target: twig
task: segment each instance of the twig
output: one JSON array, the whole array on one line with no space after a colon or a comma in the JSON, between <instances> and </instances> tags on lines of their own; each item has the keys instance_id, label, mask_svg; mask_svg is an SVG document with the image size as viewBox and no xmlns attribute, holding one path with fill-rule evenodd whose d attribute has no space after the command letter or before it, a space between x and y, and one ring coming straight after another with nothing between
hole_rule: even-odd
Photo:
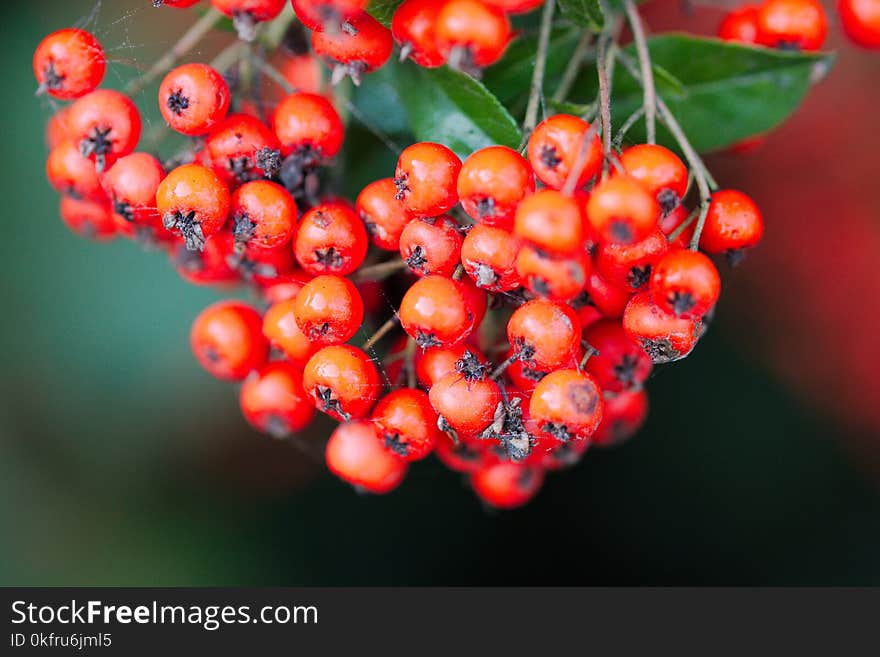
<instances>
[{"instance_id":1,"label":"twig","mask_svg":"<svg viewBox=\"0 0 880 657\"><path fill-rule=\"evenodd\" d=\"M547 53L555 5L555 0L547 0L544 5L541 19L535 63L532 77L529 97L523 125L523 140L527 139L537 123L537 116L540 98L543 92L544 75L546 64Z\"/></svg>"},{"instance_id":2,"label":"twig","mask_svg":"<svg viewBox=\"0 0 880 657\"><path fill-rule=\"evenodd\" d=\"M612 136L610 101L610 91L606 55L606 51L610 35L604 34L598 39L596 60L599 90L599 114L601 125L603 144L603 177L607 175L607 157L611 150L611 134Z\"/></svg>"},{"instance_id":3,"label":"twig","mask_svg":"<svg viewBox=\"0 0 880 657\"><path fill-rule=\"evenodd\" d=\"M593 39L593 32L586 28L581 34L561 79L551 99L556 102L563 102L568 95L575 81L586 54L588 51Z\"/></svg>"},{"instance_id":4,"label":"twig","mask_svg":"<svg viewBox=\"0 0 880 657\"><path fill-rule=\"evenodd\" d=\"M519 359L519 353L516 352L506 359L495 368L490 375L490 379L494 380L498 378L505 372L507 368Z\"/></svg>"},{"instance_id":5,"label":"twig","mask_svg":"<svg viewBox=\"0 0 880 657\"><path fill-rule=\"evenodd\" d=\"M365 351L371 348L389 332L393 329L398 322L398 318L396 315L389 318L385 323L381 325L369 339L363 343L361 349Z\"/></svg>"},{"instance_id":6,"label":"twig","mask_svg":"<svg viewBox=\"0 0 880 657\"><path fill-rule=\"evenodd\" d=\"M361 268L352 275L352 279L358 282L371 281L379 281L397 272L407 268L406 262L399 258L395 258L390 260Z\"/></svg>"},{"instance_id":7,"label":"twig","mask_svg":"<svg viewBox=\"0 0 880 657\"><path fill-rule=\"evenodd\" d=\"M647 141L650 145L656 143L656 116L657 104L652 65L640 16L632 0L623 0L626 15L632 31L640 66L644 99Z\"/></svg>"},{"instance_id":8,"label":"twig","mask_svg":"<svg viewBox=\"0 0 880 657\"><path fill-rule=\"evenodd\" d=\"M578 182L587 162L587 158L592 140L597 134L597 125L593 123L583 136L577 158L567 178L561 191L564 195L571 196L577 186Z\"/></svg>"},{"instance_id":9,"label":"twig","mask_svg":"<svg viewBox=\"0 0 880 657\"><path fill-rule=\"evenodd\" d=\"M416 380L415 357L417 342L409 336L407 342L405 349L405 365L407 373L407 386L412 389L416 389Z\"/></svg>"},{"instance_id":10,"label":"twig","mask_svg":"<svg viewBox=\"0 0 880 657\"><path fill-rule=\"evenodd\" d=\"M636 109L625 121L618 130L613 141L613 148L619 148L622 144L625 136L635 123L643 117L645 112L644 107L643 106Z\"/></svg>"},{"instance_id":11,"label":"twig","mask_svg":"<svg viewBox=\"0 0 880 657\"><path fill-rule=\"evenodd\" d=\"M694 221L700 213L700 207L696 210L692 211L684 221L666 236L669 243L673 243Z\"/></svg>"}]
</instances>

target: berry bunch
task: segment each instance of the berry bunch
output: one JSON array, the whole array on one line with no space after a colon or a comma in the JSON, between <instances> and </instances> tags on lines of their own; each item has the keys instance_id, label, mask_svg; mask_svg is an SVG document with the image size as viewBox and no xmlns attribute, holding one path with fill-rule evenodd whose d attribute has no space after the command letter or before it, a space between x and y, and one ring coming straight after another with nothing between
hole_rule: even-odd
<instances>
[{"instance_id":1,"label":"berry bunch","mask_svg":"<svg viewBox=\"0 0 880 657\"><path fill-rule=\"evenodd\" d=\"M185 281L225 287L242 282L255 292L256 302L222 301L204 309L191 326L191 348L199 364L214 377L239 383L243 417L257 430L280 438L305 429L319 412L341 422L325 446L327 467L360 490L383 494L400 485L410 464L434 454L449 469L466 474L478 496L491 506L506 508L526 503L541 487L545 472L575 464L590 446L603 447L627 441L645 421L648 405L645 384L655 366L685 358L704 333L720 294L720 275L712 256L723 256L732 266L760 241L765 227L758 206L741 191L718 189L698 155L682 140L685 159L654 141L613 148L607 115L594 122L568 113L552 114L529 130L521 151L495 144L459 155L444 144L421 140L400 151L395 170L364 187L354 202L333 194L323 173L343 147L346 127L316 63L329 61L334 83L349 75L355 82L388 61L396 41L401 55L424 67L450 66L473 73L501 58L512 35L509 16L539 8L540 0L404 0L394 12L390 31L366 12L365 0L292 0L297 18L312 31L310 52L295 22L285 33L277 69L263 60L261 71L285 82L268 115L239 90L233 75L204 63L185 63L164 73L156 101L169 128L191 139L184 151L165 161L137 149L142 119L129 95L99 88L107 63L101 43L83 30L62 30L47 36L34 53L34 69L40 91L72 103L57 110L48 126L47 176L61 196L61 218L75 232L99 239L121 236L151 243L167 253ZM721 37L781 47L816 48L825 40L825 18L811 0L769 0L760 9L736 11L724 20ZM260 37L260 25L282 14L282 0L212 0L246 41ZM193 0L164 0L160 5L186 8ZM373 336L357 338L366 326L378 326ZM386 300L396 309L389 318L381 312ZM404 333L382 344L399 325Z\"/></svg>"}]
</instances>

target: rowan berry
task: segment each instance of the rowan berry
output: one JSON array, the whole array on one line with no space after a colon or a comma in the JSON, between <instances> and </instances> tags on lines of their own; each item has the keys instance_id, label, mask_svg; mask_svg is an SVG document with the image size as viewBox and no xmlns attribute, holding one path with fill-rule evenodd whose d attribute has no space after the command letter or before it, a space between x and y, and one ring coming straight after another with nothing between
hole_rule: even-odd
<instances>
[{"instance_id":1,"label":"rowan berry","mask_svg":"<svg viewBox=\"0 0 880 657\"><path fill-rule=\"evenodd\" d=\"M368 238L365 227L353 209L348 205L338 202L324 202L312 208L302 216L294 241L293 249L297 261L303 269L312 274L332 273L344 276L353 272L363 263L368 247Z\"/></svg>"},{"instance_id":2,"label":"rowan berry","mask_svg":"<svg viewBox=\"0 0 880 657\"><path fill-rule=\"evenodd\" d=\"M70 106L62 106L55 111L50 117L46 124L45 139L48 150L51 151L62 142L71 138L69 120Z\"/></svg>"},{"instance_id":3,"label":"rowan berry","mask_svg":"<svg viewBox=\"0 0 880 657\"><path fill-rule=\"evenodd\" d=\"M470 482L475 492L485 504L495 508L504 509L512 509L523 505L529 501L536 495L543 483L544 475L543 471L537 466L518 463L500 462L479 469L470 476Z\"/></svg>"},{"instance_id":4,"label":"rowan berry","mask_svg":"<svg viewBox=\"0 0 880 657\"><path fill-rule=\"evenodd\" d=\"M530 164L517 152L505 146L492 146L475 151L463 163L457 179L457 193L463 208L469 215L482 224L510 229L518 204L536 188Z\"/></svg>"},{"instance_id":5,"label":"rowan berry","mask_svg":"<svg viewBox=\"0 0 880 657\"><path fill-rule=\"evenodd\" d=\"M522 282L516 268L517 256L521 247L521 240L504 229L478 224L472 227L463 240L461 247L460 259L465 271L478 287L495 292L503 292L521 287Z\"/></svg>"},{"instance_id":6,"label":"rowan berry","mask_svg":"<svg viewBox=\"0 0 880 657\"><path fill-rule=\"evenodd\" d=\"M267 126L255 117L238 113L227 116L208 136L205 143L205 150L211 167L228 185L234 186L261 178L277 175L281 167L280 144L275 136Z\"/></svg>"},{"instance_id":7,"label":"rowan berry","mask_svg":"<svg viewBox=\"0 0 880 657\"><path fill-rule=\"evenodd\" d=\"M334 157L340 150L344 136L344 129L342 121L331 103L324 96L307 93L294 93L287 96L280 101L272 117L272 128L282 147L282 153L286 156L294 154L306 164L318 163Z\"/></svg>"},{"instance_id":8,"label":"rowan berry","mask_svg":"<svg viewBox=\"0 0 880 657\"><path fill-rule=\"evenodd\" d=\"M262 333L262 319L257 311L244 303L236 301L222 301L205 308L193 322L190 334L190 342L193 353L200 365L213 376L219 379L235 381L244 379L251 371L261 368L266 362L268 355L268 343Z\"/></svg>"},{"instance_id":9,"label":"rowan berry","mask_svg":"<svg viewBox=\"0 0 880 657\"><path fill-rule=\"evenodd\" d=\"M167 124L176 131L186 135L195 136L205 134L223 121L229 108L230 98L229 87L221 75L209 65L200 63L188 63L171 70L164 78L159 89L158 100L161 113Z\"/></svg>"},{"instance_id":10,"label":"rowan berry","mask_svg":"<svg viewBox=\"0 0 880 657\"><path fill-rule=\"evenodd\" d=\"M428 389L447 374L456 372L456 363L463 358L465 353L469 353L480 363L486 363L484 355L472 345L466 342L447 347L434 347L423 350L417 351L415 357L415 373L420 384Z\"/></svg>"},{"instance_id":11,"label":"rowan berry","mask_svg":"<svg viewBox=\"0 0 880 657\"><path fill-rule=\"evenodd\" d=\"M242 251L239 245L235 246L233 255L229 259L230 263L244 281L263 287L282 280L296 269L292 249L286 244L278 247L268 248L260 248L248 246Z\"/></svg>"},{"instance_id":12,"label":"rowan berry","mask_svg":"<svg viewBox=\"0 0 880 657\"><path fill-rule=\"evenodd\" d=\"M472 352L466 350L462 357L455 364L455 371L448 373L432 384L429 393L429 400L434 409L440 416L440 427L447 431L451 430L456 436L477 436L489 428L495 418L496 409L501 401L501 392L497 383L489 377L486 365Z\"/></svg>"},{"instance_id":13,"label":"rowan berry","mask_svg":"<svg viewBox=\"0 0 880 657\"><path fill-rule=\"evenodd\" d=\"M243 415L249 424L257 430L268 434L276 438L282 438L306 428L314 418L315 410L303 387L303 374L299 368L287 362L277 361L267 364L257 371L252 372L244 381L240 391L239 400Z\"/></svg>"},{"instance_id":14,"label":"rowan berry","mask_svg":"<svg viewBox=\"0 0 880 657\"><path fill-rule=\"evenodd\" d=\"M152 0L153 7L159 8L160 7L165 6L177 8L185 8L190 7L201 1L199 0Z\"/></svg>"},{"instance_id":15,"label":"rowan berry","mask_svg":"<svg viewBox=\"0 0 880 657\"><path fill-rule=\"evenodd\" d=\"M639 430L646 420L648 412L648 395L644 389L639 389L606 396L604 413L602 421L591 439L591 444L600 448L616 446L627 441Z\"/></svg>"},{"instance_id":16,"label":"rowan berry","mask_svg":"<svg viewBox=\"0 0 880 657\"><path fill-rule=\"evenodd\" d=\"M529 138L527 152L528 160L536 176L547 186L554 189L562 189L575 166L579 160L583 162L582 170L576 182L575 188L583 188L601 169L603 158L602 144L595 132L588 137L591 127L589 123L577 117L565 114L558 114L549 117L537 125Z\"/></svg>"},{"instance_id":17,"label":"rowan berry","mask_svg":"<svg viewBox=\"0 0 880 657\"><path fill-rule=\"evenodd\" d=\"M588 292L585 290L569 301L569 305L576 311L580 320L582 328L582 332L587 330L591 326L605 317L599 308L593 303Z\"/></svg>"},{"instance_id":18,"label":"rowan berry","mask_svg":"<svg viewBox=\"0 0 880 657\"><path fill-rule=\"evenodd\" d=\"M629 244L604 243L599 249L596 259L598 271L605 280L616 286L633 292L646 288L650 280L654 265L668 252L668 243L666 237L659 229L655 229L642 240Z\"/></svg>"},{"instance_id":19,"label":"rowan berry","mask_svg":"<svg viewBox=\"0 0 880 657\"><path fill-rule=\"evenodd\" d=\"M438 49L446 57L448 64L454 68L473 73L500 60L512 37L509 19L502 11L477 0L448 0L441 8L436 18L435 32Z\"/></svg>"},{"instance_id":20,"label":"rowan berry","mask_svg":"<svg viewBox=\"0 0 880 657\"><path fill-rule=\"evenodd\" d=\"M65 140L58 144L50 151L46 163L46 174L49 182L54 189L60 193L76 199L83 199L102 200L105 196L101 183L93 162L82 157L76 144L70 140Z\"/></svg>"},{"instance_id":21,"label":"rowan berry","mask_svg":"<svg viewBox=\"0 0 880 657\"><path fill-rule=\"evenodd\" d=\"M394 38L401 47L401 59L409 58L422 67L432 68L440 66L445 63L445 58L438 48L435 32L437 17L443 4L434 0L406 0L395 10L391 24L391 31Z\"/></svg>"},{"instance_id":22,"label":"rowan berry","mask_svg":"<svg viewBox=\"0 0 880 657\"><path fill-rule=\"evenodd\" d=\"M288 272L263 286L261 292L264 301L270 304L274 304L284 301L294 299L305 283L313 277L300 269L295 269Z\"/></svg>"},{"instance_id":23,"label":"rowan berry","mask_svg":"<svg viewBox=\"0 0 880 657\"><path fill-rule=\"evenodd\" d=\"M660 207L654 196L641 182L630 176L621 175L611 177L601 182L593 189L586 206L586 211L590 223L602 242L622 244L630 244L645 239L657 225L661 212Z\"/></svg>"},{"instance_id":24,"label":"rowan berry","mask_svg":"<svg viewBox=\"0 0 880 657\"><path fill-rule=\"evenodd\" d=\"M461 440L457 442L447 434L443 433L438 441L433 454L449 469L459 473L472 474L498 460L487 447L488 443L468 440Z\"/></svg>"},{"instance_id":25,"label":"rowan berry","mask_svg":"<svg viewBox=\"0 0 880 657\"><path fill-rule=\"evenodd\" d=\"M721 190L713 194L700 238L700 248L708 253L717 254L725 254L732 265L738 263L746 249L753 247L761 240L764 230L764 222L759 209L752 199L741 192L733 190Z\"/></svg>"},{"instance_id":26,"label":"rowan berry","mask_svg":"<svg viewBox=\"0 0 880 657\"><path fill-rule=\"evenodd\" d=\"M880 4L875 0L838 0L837 7L843 28L848 37L855 43L866 48L880 49Z\"/></svg>"},{"instance_id":27,"label":"rowan berry","mask_svg":"<svg viewBox=\"0 0 880 657\"><path fill-rule=\"evenodd\" d=\"M550 371L567 363L574 357L579 347L581 338L581 328L576 312L567 305L549 300L537 299L525 303L514 311L507 324L507 336L516 356L531 368Z\"/></svg>"},{"instance_id":28,"label":"rowan berry","mask_svg":"<svg viewBox=\"0 0 880 657\"><path fill-rule=\"evenodd\" d=\"M182 278L188 282L197 285L212 285L232 283L240 280L240 275L233 265L235 264L234 251L234 239L229 232L220 232L205 242L205 247L203 251L191 251L186 248L184 239L172 236L173 241L170 256L173 264Z\"/></svg>"},{"instance_id":29,"label":"rowan berry","mask_svg":"<svg viewBox=\"0 0 880 657\"><path fill-rule=\"evenodd\" d=\"M404 331L417 342L422 349L435 346L451 346L464 340L472 330L475 324L475 313L466 296L463 286L449 278L436 275L429 275L418 280L406 291L400 304L399 317Z\"/></svg>"},{"instance_id":30,"label":"rowan berry","mask_svg":"<svg viewBox=\"0 0 880 657\"><path fill-rule=\"evenodd\" d=\"M677 155L665 147L653 144L641 144L625 149L620 156L620 164L626 173L642 183L655 197L664 216L668 214L678 207L688 188L688 169Z\"/></svg>"},{"instance_id":31,"label":"rowan berry","mask_svg":"<svg viewBox=\"0 0 880 657\"><path fill-rule=\"evenodd\" d=\"M718 28L718 37L724 40L748 44L758 44L758 16L760 5L754 4L749 4L733 10L726 14Z\"/></svg>"},{"instance_id":32,"label":"rowan berry","mask_svg":"<svg viewBox=\"0 0 880 657\"><path fill-rule=\"evenodd\" d=\"M319 275L306 283L296 298L294 310L296 322L302 332L312 342L325 345L340 344L347 341L355 335L362 325L364 316L364 306L360 293L352 282L340 276L332 275Z\"/></svg>"},{"instance_id":33,"label":"rowan berry","mask_svg":"<svg viewBox=\"0 0 880 657\"><path fill-rule=\"evenodd\" d=\"M261 248L277 248L289 242L295 228L297 216L297 206L291 195L281 186L273 182L262 180L256 180L244 184L235 191L231 198L230 212L233 224L233 236L238 244Z\"/></svg>"},{"instance_id":34,"label":"rowan berry","mask_svg":"<svg viewBox=\"0 0 880 657\"><path fill-rule=\"evenodd\" d=\"M107 89L98 89L78 98L70 108L69 123L72 137L79 147L81 154L95 162L96 170L100 173L117 159L132 152L136 147L141 131L141 120L137 109L131 99L119 92Z\"/></svg>"},{"instance_id":35,"label":"rowan berry","mask_svg":"<svg viewBox=\"0 0 880 657\"><path fill-rule=\"evenodd\" d=\"M586 361L585 370L593 376L604 391L613 393L640 388L645 383L653 368L652 361L638 343L625 332L620 320L602 320L594 324L584 332L584 340L597 351Z\"/></svg>"},{"instance_id":36,"label":"rowan berry","mask_svg":"<svg viewBox=\"0 0 880 657\"><path fill-rule=\"evenodd\" d=\"M650 281L650 292L656 304L662 309L684 318L700 318L713 307L717 301L720 293L720 276L715 266L710 259L701 253L684 249L669 251L656 265Z\"/></svg>"},{"instance_id":37,"label":"rowan berry","mask_svg":"<svg viewBox=\"0 0 880 657\"><path fill-rule=\"evenodd\" d=\"M440 215L453 207L458 201L456 186L461 164L459 158L448 148L442 145L430 142L419 142L404 149L398 160L394 180L397 190L396 198L401 201L408 214L415 217L428 217Z\"/></svg>"},{"instance_id":38,"label":"rowan berry","mask_svg":"<svg viewBox=\"0 0 880 657\"><path fill-rule=\"evenodd\" d=\"M632 292L626 288L617 286L607 280L594 268L591 272L587 281L585 290L588 301L600 310L603 315L608 318L614 318L621 317L627 304L632 296Z\"/></svg>"},{"instance_id":39,"label":"rowan berry","mask_svg":"<svg viewBox=\"0 0 880 657\"><path fill-rule=\"evenodd\" d=\"M256 35L256 23L269 21L279 16L287 0L210 0L216 10L233 19L233 24L240 38L247 41L252 41Z\"/></svg>"},{"instance_id":40,"label":"rowan berry","mask_svg":"<svg viewBox=\"0 0 880 657\"><path fill-rule=\"evenodd\" d=\"M567 256L554 256L530 245L523 245L516 258L516 271L523 286L530 292L538 297L559 301L568 301L574 299L583 291L591 269L591 261L584 250L576 251Z\"/></svg>"},{"instance_id":41,"label":"rowan berry","mask_svg":"<svg viewBox=\"0 0 880 657\"><path fill-rule=\"evenodd\" d=\"M38 85L37 94L46 93L56 98L66 100L80 97L94 90L100 85L106 71L106 59L103 47L93 35L83 29L67 28L52 33L45 37L36 48L33 58L33 69Z\"/></svg>"},{"instance_id":42,"label":"rowan berry","mask_svg":"<svg viewBox=\"0 0 880 657\"><path fill-rule=\"evenodd\" d=\"M296 299L292 298L274 303L266 312L263 318L262 332L272 346L283 352L289 362L299 367L304 367L313 354L320 349L321 345L313 342L302 332L296 322L295 315Z\"/></svg>"},{"instance_id":43,"label":"rowan berry","mask_svg":"<svg viewBox=\"0 0 880 657\"><path fill-rule=\"evenodd\" d=\"M514 222L514 234L545 252L561 255L569 255L584 247L584 218L581 206L577 200L558 191L550 189L542 189L525 198L517 207Z\"/></svg>"},{"instance_id":44,"label":"rowan berry","mask_svg":"<svg viewBox=\"0 0 880 657\"><path fill-rule=\"evenodd\" d=\"M392 178L383 178L367 185L358 196L356 202L356 209L367 230L372 243L379 248L389 251L397 251L400 247L400 237L404 228L410 221L400 201L395 198L397 190Z\"/></svg>"},{"instance_id":45,"label":"rowan berry","mask_svg":"<svg viewBox=\"0 0 880 657\"><path fill-rule=\"evenodd\" d=\"M374 71L384 65L390 57L393 49L393 39L390 31L366 12L348 19L345 29L337 31L313 31L312 36L312 46L315 54L326 58L337 64L333 74L333 81L338 82L347 74L355 85L359 85L364 74Z\"/></svg>"},{"instance_id":46,"label":"rowan berry","mask_svg":"<svg viewBox=\"0 0 880 657\"><path fill-rule=\"evenodd\" d=\"M106 199L100 200L86 198L80 199L67 196L62 196L60 203L60 217L65 224L73 233L86 238L98 240L105 240L114 237L117 233L117 226L113 219L110 204Z\"/></svg>"},{"instance_id":47,"label":"rowan berry","mask_svg":"<svg viewBox=\"0 0 880 657\"><path fill-rule=\"evenodd\" d=\"M655 364L667 363L686 357L692 350L701 334L701 321L692 319L680 318L661 309L651 298L650 293L638 293L630 300L623 314L623 327L627 334L638 342Z\"/></svg>"},{"instance_id":48,"label":"rowan berry","mask_svg":"<svg viewBox=\"0 0 880 657\"><path fill-rule=\"evenodd\" d=\"M373 362L361 349L348 345L335 345L325 347L313 354L304 368L304 387L318 409L336 419L342 421L365 416L370 412L382 388L377 370Z\"/></svg>"},{"instance_id":49,"label":"rowan berry","mask_svg":"<svg viewBox=\"0 0 880 657\"><path fill-rule=\"evenodd\" d=\"M156 208L156 194L158 187L165 175L162 165L156 157L147 153L135 152L121 158L102 176L101 183L111 201L114 214L126 222L157 229L161 227L161 218Z\"/></svg>"},{"instance_id":50,"label":"rowan berry","mask_svg":"<svg viewBox=\"0 0 880 657\"><path fill-rule=\"evenodd\" d=\"M398 487L405 477L408 467L407 462L385 449L373 423L366 421L356 421L342 424L332 433L326 447L325 458L328 469L335 475L360 490L376 494L385 494Z\"/></svg>"},{"instance_id":51,"label":"rowan berry","mask_svg":"<svg viewBox=\"0 0 880 657\"><path fill-rule=\"evenodd\" d=\"M203 250L206 239L220 230L226 221L230 206L230 196L226 185L211 169L197 164L181 165L167 174L159 185L156 194L156 206L166 229L182 236L188 250Z\"/></svg>"},{"instance_id":52,"label":"rowan berry","mask_svg":"<svg viewBox=\"0 0 880 657\"><path fill-rule=\"evenodd\" d=\"M406 225L401 234L399 244L400 255L411 271L420 276L435 274L443 276L451 276L461 259L462 238L458 225L450 216L439 216L413 220Z\"/></svg>"},{"instance_id":53,"label":"rowan berry","mask_svg":"<svg viewBox=\"0 0 880 657\"><path fill-rule=\"evenodd\" d=\"M408 388L402 388L389 393L378 401L373 411L371 418L386 449L407 461L416 461L426 458L433 450L440 436L440 431L437 427L438 418L436 413L429 402L427 394L420 390Z\"/></svg>"},{"instance_id":54,"label":"rowan berry","mask_svg":"<svg viewBox=\"0 0 880 657\"><path fill-rule=\"evenodd\" d=\"M828 28L827 16L819 0L767 0L759 7L757 21L759 44L785 49L816 50L821 48L827 36Z\"/></svg>"},{"instance_id":55,"label":"rowan berry","mask_svg":"<svg viewBox=\"0 0 880 657\"><path fill-rule=\"evenodd\" d=\"M484 0L485 4L496 7L506 13L515 14L526 13L532 11L543 4L543 0Z\"/></svg>"},{"instance_id":56,"label":"rowan berry","mask_svg":"<svg viewBox=\"0 0 880 657\"><path fill-rule=\"evenodd\" d=\"M573 368L555 370L543 378L536 386L529 402L529 414L540 430L563 443L573 438L588 438L593 434L601 421L604 405L601 388L591 375Z\"/></svg>"},{"instance_id":57,"label":"rowan berry","mask_svg":"<svg viewBox=\"0 0 880 657\"><path fill-rule=\"evenodd\" d=\"M310 29L320 31L334 31L342 29L344 22L355 17L363 12L368 4L367 0L291 0L294 11L303 24Z\"/></svg>"},{"instance_id":58,"label":"rowan berry","mask_svg":"<svg viewBox=\"0 0 880 657\"><path fill-rule=\"evenodd\" d=\"M463 296L469 312L473 318L473 327L479 327L485 316L488 305L487 293L478 287L468 276L457 282L457 286Z\"/></svg>"}]
</instances>

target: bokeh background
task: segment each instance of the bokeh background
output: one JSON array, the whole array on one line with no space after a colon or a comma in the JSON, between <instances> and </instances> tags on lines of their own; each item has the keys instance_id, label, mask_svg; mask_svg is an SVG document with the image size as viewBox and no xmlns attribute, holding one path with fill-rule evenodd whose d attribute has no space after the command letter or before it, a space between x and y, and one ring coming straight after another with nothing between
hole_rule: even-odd
<instances>
[{"instance_id":1,"label":"bokeh background","mask_svg":"<svg viewBox=\"0 0 880 657\"><path fill-rule=\"evenodd\" d=\"M646 427L632 443L614 451L590 453L579 467L549 477L538 499L520 511L497 513L484 511L458 477L431 461L415 466L403 487L388 497L361 497L326 473L312 450L272 441L249 430L238 412L235 391L200 371L188 350L188 324L217 293L183 284L163 256L120 241L98 246L70 235L57 217L57 197L44 180L43 126L50 108L34 96L30 57L41 36L95 13L90 24L115 58L107 82L116 85L173 43L192 17L152 10L148 0L33 0L2 4L3 122L0 159L4 229L0 243L0 584L280 585L327 584L880 584L880 293L880 211L876 202L880 55L856 50L833 27L830 46L840 50L836 68L811 94L801 112L752 153L712 155L709 162L721 184L749 191L764 209L769 227L765 242L737 271L727 273L719 318L692 358L658 371L649 385L653 410ZM647 5L646 17L654 32L674 28L711 33L721 16L717 8L663 0ZM152 91L138 98L139 105L153 107Z\"/></svg>"}]
</instances>

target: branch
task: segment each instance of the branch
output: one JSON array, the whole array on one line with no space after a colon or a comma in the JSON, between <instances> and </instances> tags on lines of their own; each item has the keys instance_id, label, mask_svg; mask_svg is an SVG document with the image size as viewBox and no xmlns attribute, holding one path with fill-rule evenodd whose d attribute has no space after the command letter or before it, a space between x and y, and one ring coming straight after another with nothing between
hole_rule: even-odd
<instances>
[{"instance_id":1,"label":"branch","mask_svg":"<svg viewBox=\"0 0 880 657\"><path fill-rule=\"evenodd\" d=\"M555 0L546 0L542 14L535 64L531 81L530 95L528 101L523 127L523 139L526 140L536 125L539 102L543 89L544 74L546 65L547 53L555 5Z\"/></svg>"},{"instance_id":2,"label":"branch","mask_svg":"<svg viewBox=\"0 0 880 657\"><path fill-rule=\"evenodd\" d=\"M627 15L627 19L631 27L640 65L644 98L643 102L645 111L647 142L653 145L656 141L656 122L655 118L657 106L655 88L651 61L641 20L633 0L623 0L624 7Z\"/></svg>"},{"instance_id":3,"label":"branch","mask_svg":"<svg viewBox=\"0 0 880 657\"><path fill-rule=\"evenodd\" d=\"M569 93L591 44L593 39L593 32L588 29L584 29L577 43L560 81L551 99L556 102L563 102Z\"/></svg>"}]
</instances>

